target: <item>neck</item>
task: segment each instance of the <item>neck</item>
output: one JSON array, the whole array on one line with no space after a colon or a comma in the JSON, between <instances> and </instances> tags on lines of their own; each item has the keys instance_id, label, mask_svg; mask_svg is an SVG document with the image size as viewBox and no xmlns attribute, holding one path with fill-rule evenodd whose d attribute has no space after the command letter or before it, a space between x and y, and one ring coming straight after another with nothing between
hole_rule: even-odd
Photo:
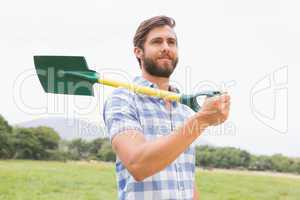
<instances>
[{"instance_id":1,"label":"neck","mask_svg":"<svg viewBox=\"0 0 300 200\"><path fill-rule=\"evenodd\" d=\"M158 89L164 90L168 90L169 88L169 78L161 77L154 76L146 72L147 71L142 70L142 77L147 80L155 84L160 88Z\"/></svg>"}]
</instances>

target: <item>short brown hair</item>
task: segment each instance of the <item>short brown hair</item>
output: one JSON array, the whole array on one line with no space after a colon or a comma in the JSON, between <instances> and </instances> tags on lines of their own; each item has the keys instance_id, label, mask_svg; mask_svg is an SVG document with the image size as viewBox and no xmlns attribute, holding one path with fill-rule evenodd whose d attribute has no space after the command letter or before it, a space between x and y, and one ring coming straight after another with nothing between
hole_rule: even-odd
<instances>
[{"instance_id":1,"label":"short brown hair","mask_svg":"<svg viewBox=\"0 0 300 200\"><path fill-rule=\"evenodd\" d=\"M144 50L144 44L146 40L146 38L149 32L153 29L157 27L165 26L166 25L172 27L170 28L174 28L176 23L174 19L166 16L156 16L142 22L137 29L133 40L134 46L135 47L142 48L140 49ZM140 65L141 65L141 62L139 58L137 58Z\"/></svg>"}]
</instances>

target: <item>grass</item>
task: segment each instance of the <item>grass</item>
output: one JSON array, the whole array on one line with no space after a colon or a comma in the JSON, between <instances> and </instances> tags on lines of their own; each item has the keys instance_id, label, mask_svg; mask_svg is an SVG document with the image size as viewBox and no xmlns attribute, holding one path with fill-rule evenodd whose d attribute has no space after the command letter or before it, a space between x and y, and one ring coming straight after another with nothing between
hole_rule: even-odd
<instances>
[{"instance_id":1,"label":"grass","mask_svg":"<svg viewBox=\"0 0 300 200\"><path fill-rule=\"evenodd\" d=\"M86 200L103 199L116 199L117 194L116 191L115 175L112 164L92 164L85 162L67 162L69 163L57 162L29 161L0 161L0 200L40 200L44 199L59 200L73 200L82 199Z\"/></svg>"},{"instance_id":2,"label":"grass","mask_svg":"<svg viewBox=\"0 0 300 200\"><path fill-rule=\"evenodd\" d=\"M197 185L202 194L203 200L214 200L218 199L223 200L300 200L300 177L292 176L294 177L284 176L277 176L253 173L242 173L233 171L229 172L215 170L211 172L207 171L199 171L196 177Z\"/></svg>"},{"instance_id":3,"label":"grass","mask_svg":"<svg viewBox=\"0 0 300 200\"><path fill-rule=\"evenodd\" d=\"M58 162L36 161L0 161L0 200L63 200L104 200L117 199L116 178L114 168L114 164L110 163L66 162L68 163ZM274 175L232 171L218 170L197 170L196 180L197 186L200 191L202 199L207 200L300 200L300 176L274 176Z\"/></svg>"}]
</instances>

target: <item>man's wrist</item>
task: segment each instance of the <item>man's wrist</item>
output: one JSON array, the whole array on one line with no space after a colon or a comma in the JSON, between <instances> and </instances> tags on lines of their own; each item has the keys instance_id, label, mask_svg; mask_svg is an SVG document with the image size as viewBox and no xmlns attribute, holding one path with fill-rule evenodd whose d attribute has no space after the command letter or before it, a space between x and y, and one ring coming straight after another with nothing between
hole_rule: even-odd
<instances>
[{"instance_id":1,"label":"man's wrist","mask_svg":"<svg viewBox=\"0 0 300 200\"><path fill-rule=\"evenodd\" d=\"M183 127L181 127L178 129L179 133L184 134L182 135L189 136L197 137L210 125L205 121L205 117L198 113L187 120Z\"/></svg>"},{"instance_id":2,"label":"man's wrist","mask_svg":"<svg viewBox=\"0 0 300 200\"><path fill-rule=\"evenodd\" d=\"M199 122L199 125L201 129L205 129L210 126L210 125L207 118L207 114L206 114L203 112L199 112L195 114L195 117L198 124Z\"/></svg>"}]
</instances>

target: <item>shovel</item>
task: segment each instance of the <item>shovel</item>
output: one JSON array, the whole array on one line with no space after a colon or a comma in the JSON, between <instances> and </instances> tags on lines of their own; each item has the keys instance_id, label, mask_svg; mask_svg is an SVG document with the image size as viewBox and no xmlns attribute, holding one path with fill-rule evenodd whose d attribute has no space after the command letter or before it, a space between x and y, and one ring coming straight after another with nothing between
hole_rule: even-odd
<instances>
[{"instance_id":1,"label":"shovel","mask_svg":"<svg viewBox=\"0 0 300 200\"><path fill-rule=\"evenodd\" d=\"M190 95L182 94L141 86L135 84L106 79L101 79L100 74L95 71L88 69L88 66L84 57L80 56L34 56L34 62L39 80L45 92L58 94L79 95L94 96L93 89L93 84L98 83L109 86L126 88L133 92L150 96L157 97L172 101L176 101L188 106L196 112L198 112L201 108L197 101L197 97L202 96L210 97L222 94L218 91L205 91Z\"/></svg>"}]
</instances>

